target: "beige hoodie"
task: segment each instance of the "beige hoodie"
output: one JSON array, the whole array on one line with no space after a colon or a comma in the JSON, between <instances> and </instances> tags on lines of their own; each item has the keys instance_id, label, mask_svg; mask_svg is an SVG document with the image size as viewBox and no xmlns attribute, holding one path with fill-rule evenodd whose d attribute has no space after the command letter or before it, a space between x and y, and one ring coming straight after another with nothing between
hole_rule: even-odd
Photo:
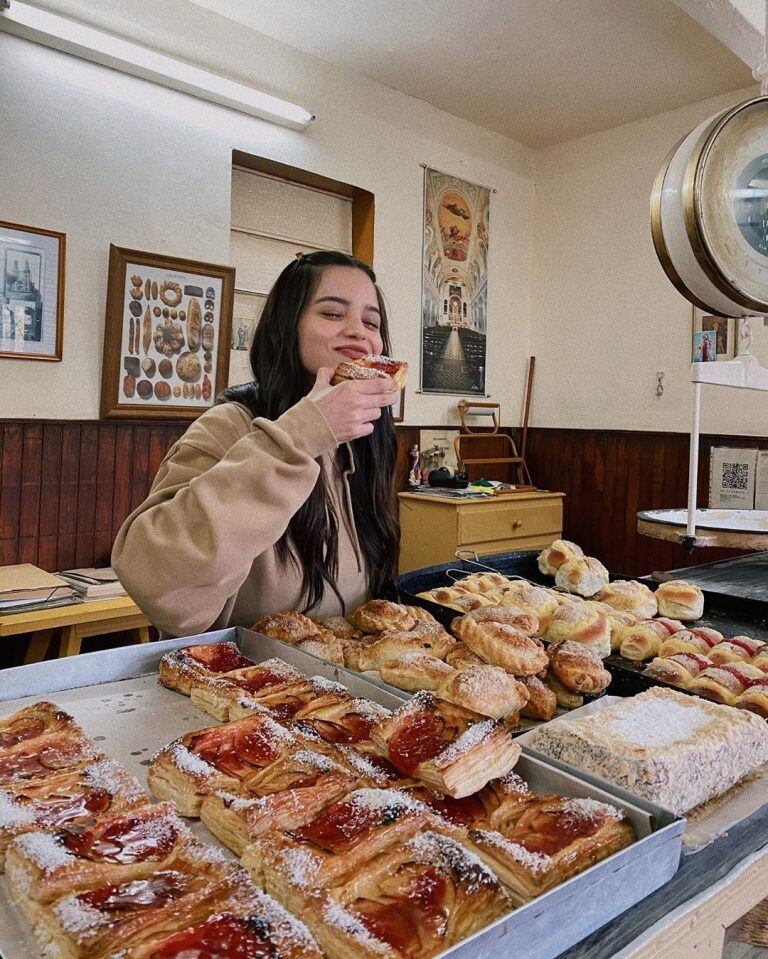
<instances>
[{"instance_id":1,"label":"beige hoodie","mask_svg":"<svg viewBox=\"0 0 768 959\"><path fill-rule=\"evenodd\" d=\"M313 401L305 398L276 420L254 419L246 407L234 402L215 406L197 419L168 453L158 471L148 498L126 519L117 536L112 553L112 565L131 597L164 635L183 636L233 625L250 626L259 616L282 609L302 609L300 572L290 563L282 566L273 549L292 517L307 499L319 477L321 456L339 521L339 569L337 584L349 611L367 599L367 580L354 523L347 478L353 467L342 472L336 465L338 443L325 417ZM320 604L309 613L328 617L342 612L336 595L328 589Z\"/></svg>"}]
</instances>

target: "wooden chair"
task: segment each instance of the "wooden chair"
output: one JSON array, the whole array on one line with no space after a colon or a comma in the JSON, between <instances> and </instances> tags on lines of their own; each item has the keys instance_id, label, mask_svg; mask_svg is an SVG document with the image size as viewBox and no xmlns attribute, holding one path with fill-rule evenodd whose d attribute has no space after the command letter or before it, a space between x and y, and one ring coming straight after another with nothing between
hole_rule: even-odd
<instances>
[{"instance_id":1,"label":"wooden chair","mask_svg":"<svg viewBox=\"0 0 768 959\"><path fill-rule=\"evenodd\" d=\"M469 466L487 466L508 465L516 477L515 486L521 490L535 490L523 457L519 455L512 437L499 431L499 418L500 404L487 402L470 402L463 400L458 403L462 431L454 440L454 447L459 468L465 472ZM491 418L493 425L491 431L477 432L467 423L468 415L477 415ZM504 455L491 457L471 455L488 443L490 436L499 444ZM487 474L486 478L495 479L498 478ZM483 473L488 474L488 470L484 469Z\"/></svg>"}]
</instances>

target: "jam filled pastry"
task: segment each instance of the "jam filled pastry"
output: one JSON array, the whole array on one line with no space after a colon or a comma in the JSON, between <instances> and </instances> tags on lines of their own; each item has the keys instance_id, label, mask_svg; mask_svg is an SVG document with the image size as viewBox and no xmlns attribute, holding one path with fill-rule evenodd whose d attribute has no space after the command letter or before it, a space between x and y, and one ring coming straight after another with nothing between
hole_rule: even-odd
<instances>
[{"instance_id":1,"label":"jam filled pastry","mask_svg":"<svg viewBox=\"0 0 768 959\"><path fill-rule=\"evenodd\" d=\"M622 811L611 805L591 799L543 796L524 803L523 809L502 807L492 818L493 830L470 830L471 847L489 866L511 893L516 905L525 903L634 842L635 834Z\"/></svg>"},{"instance_id":2,"label":"jam filled pastry","mask_svg":"<svg viewBox=\"0 0 768 959\"><path fill-rule=\"evenodd\" d=\"M390 711L379 704L363 698L353 698L347 690L339 684L324 680L327 690L324 694L319 693L314 699L295 714L289 728L311 739L317 738L326 743L353 745L365 752L374 751L371 735L374 726L383 721L390 715Z\"/></svg>"},{"instance_id":3,"label":"jam filled pastry","mask_svg":"<svg viewBox=\"0 0 768 959\"><path fill-rule=\"evenodd\" d=\"M752 681L737 699L735 705L739 708L748 710L768 719L768 675Z\"/></svg>"},{"instance_id":4,"label":"jam filled pastry","mask_svg":"<svg viewBox=\"0 0 768 959\"><path fill-rule=\"evenodd\" d=\"M341 882L357 874L375 856L403 842L439 821L424 805L405 791L393 790L361 789L330 805L302 827L290 831L269 833L246 848L241 862L256 881L294 913L301 914L307 895Z\"/></svg>"},{"instance_id":5,"label":"jam filled pastry","mask_svg":"<svg viewBox=\"0 0 768 959\"><path fill-rule=\"evenodd\" d=\"M514 627L498 623L478 623L468 615L455 619L451 627L454 633L469 649L488 663L499 666L513 674L519 676L536 674L548 665L547 655L541 642L522 633Z\"/></svg>"},{"instance_id":6,"label":"jam filled pastry","mask_svg":"<svg viewBox=\"0 0 768 959\"><path fill-rule=\"evenodd\" d=\"M611 628L605 614L598 609L592 608L583 602L578 605L561 605L553 616L543 637L546 642L552 643L562 640L574 641L594 649L602 658L611 654Z\"/></svg>"},{"instance_id":7,"label":"jam filled pastry","mask_svg":"<svg viewBox=\"0 0 768 959\"><path fill-rule=\"evenodd\" d=\"M416 624L416 620L406 607L386 600L375 600L368 602L354 611L349 618L351 625L362 632L367 634L390 630L405 631L413 629Z\"/></svg>"},{"instance_id":8,"label":"jam filled pastry","mask_svg":"<svg viewBox=\"0 0 768 959\"><path fill-rule=\"evenodd\" d=\"M356 788L405 788L417 785L417 780L403 775L388 759L372 753L362 752L355 746L336 745L335 750L337 755L352 775L356 777Z\"/></svg>"},{"instance_id":9,"label":"jam filled pastry","mask_svg":"<svg viewBox=\"0 0 768 959\"><path fill-rule=\"evenodd\" d=\"M397 391L403 389L407 378L408 364L385 356L369 354L354 360L344 361L337 366L331 381L332 386L348 380L364 380L383 377L389 377L394 380Z\"/></svg>"},{"instance_id":10,"label":"jam filled pastry","mask_svg":"<svg viewBox=\"0 0 768 959\"><path fill-rule=\"evenodd\" d=\"M678 653L665 658L657 657L643 670L643 675L679 688L686 689L697 676L712 665L711 661L705 656L695 653Z\"/></svg>"},{"instance_id":11,"label":"jam filled pastry","mask_svg":"<svg viewBox=\"0 0 768 959\"><path fill-rule=\"evenodd\" d=\"M158 870L146 877L106 883L64 897L41 912L40 920L32 930L43 955L70 959L104 959L115 954L116 948L125 949L166 933L170 924L172 929L182 928L198 915L209 915L239 887L248 882L248 877L237 864L225 862L222 854L199 842L174 862L171 868Z\"/></svg>"},{"instance_id":12,"label":"jam filled pastry","mask_svg":"<svg viewBox=\"0 0 768 959\"><path fill-rule=\"evenodd\" d=\"M617 611L633 613L638 619L650 619L658 614L658 605L656 596L646 585L634 580L626 581L619 580L607 584L595 595L594 599L599 602L605 603Z\"/></svg>"},{"instance_id":13,"label":"jam filled pastry","mask_svg":"<svg viewBox=\"0 0 768 959\"><path fill-rule=\"evenodd\" d=\"M345 687L321 677L302 677L294 682L240 694L231 702L228 715L230 720L246 719L253 711L260 712L265 711L279 722L286 722L295 717L301 710L321 697L327 696L331 686L334 690L333 695L338 702L348 701L352 697Z\"/></svg>"},{"instance_id":14,"label":"jam filled pastry","mask_svg":"<svg viewBox=\"0 0 768 959\"><path fill-rule=\"evenodd\" d=\"M428 830L398 847L380 855L350 880L329 890L323 895L309 899L303 916L329 959L347 959L352 955L366 959L427 959L457 944L512 910L512 902L493 873L475 856L451 838Z\"/></svg>"},{"instance_id":15,"label":"jam filled pastry","mask_svg":"<svg viewBox=\"0 0 768 959\"><path fill-rule=\"evenodd\" d=\"M10 890L31 926L38 920L42 906L68 894L109 882L125 881L142 878L171 867L175 859L198 842L176 813L172 802L144 806L122 814L102 817L87 824L66 826L50 832L29 832L15 839L9 847L6 863L6 874Z\"/></svg>"},{"instance_id":16,"label":"jam filled pastry","mask_svg":"<svg viewBox=\"0 0 768 959\"><path fill-rule=\"evenodd\" d=\"M563 540L555 540L550 546L541 551L537 560L539 569L544 575L554 577L559 568L565 563L573 559L585 556L583 550L575 543Z\"/></svg>"},{"instance_id":17,"label":"jam filled pastry","mask_svg":"<svg viewBox=\"0 0 768 959\"><path fill-rule=\"evenodd\" d=\"M684 628L675 632L668 638L663 641L658 651L657 655L664 659L677 653L697 653L708 656L714 646L723 641L723 635L719 631L705 627L695 627L688 629Z\"/></svg>"},{"instance_id":18,"label":"jam filled pastry","mask_svg":"<svg viewBox=\"0 0 768 959\"><path fill-rule=\"evenodd\" d=\"M194 681L200 677L209 677L253 665L252 661L241 654L235 642L221 642L187 647L167 653L162 657L159 668L159 682L166 686L188 696Z\"/></svg>"},{"instance_id":19,"label":"jam filled pastry","mask_svg":"<svg viewBox=\"0 0 768 959\"><path fill-rule=\"evenodd\" d=\"M609 582L609 573L603 564L594 557L576 557L567 561L561 565L555 574L555 585L559 588L586 598L592 597Z\"/></svg>"},{"instance_id":20,"label":"jam filled pastry","mask_svg":"<svg viewBox=\"0 0 768 959\"><path fill-rule=\"evenodd\" d=\"M737 705L739 698L753 681L763 677L762 672L755 667L745 663L732 663L716 666L711 666L701 671L687 686L687 690L713 702L731 706Z\"/></svg>"},{"instance_id":21,"label":"jam filled pastry","mask_svg":"<svg viewBox=\"0 0 768 959\"><path fill-rule=\"evenodd\" d=\"M219 905L216 911L207 918L197 918L171 932L165 929L163 935L120 954L120 959L218 959L316 959L323 959L322 953L305 925L289 913L270 897L249 885Z\"/></svg>"},{"instance_id":22,"label":"jam filled pastry","mask_svg":"<svg viewBox=\"0 0 768 959\"><path fill-rule=\"evenodd\" d=\"M40 737L65 733L72 736L85 738L83 731L70 715L60 709L53 703L42 701L28 706L4 719L0 720L0 756L6 755L5 751Z\"/></svg>"},{"instance_id":23,"label":"jam filled pastry","mask_svg":"<svg viewBox=\"0 0 768 959\"><path fill-rule=\"evenodd\" d=\"M392 662L384 663L379 670L379 674L382 681L402 690L413 692L424 690L436 690L443 680L455 675L456 669L452 665L425 652L407 652L400 658Z\"/></svg>"},{"instance_id":24,"label":"jam filled pastry","mask_svg":"<svg viewBox=\"0 0 768 959\"><path fill-rule=\"evenodd\" d=\"M247 792L249 780L279 758L300 747L300 740L266 714L254 714L245 719L212 728L192 732L163 748L153 757L148 770L147 781L151 791L159 800L173 800L182 816L198 817L203 797L218 791L225 791L239 794Z\"/></svg>"},{"instance_id":25,"label":"jam filled pastry","mask_svg":"<svg viewBox=\"0 0 768 959\"><path fill-rule=\"evenodd\" d=\"M486 718L473 711L440 700L430 693L422 691L373 730L372 738L382 754L405 775L419 779L427 785L454 798L462 798L476 792L493 779L505 775L513 768L521 753L520 747L501 723Z\"/></svg>"},{"instance_id":26,"label":"jam filled pastry","mask_svg":"<svg viewBox=\"0 0 768 959\"><path fill-rule=\"evenodd\" d=\"M568 640L559 640L549 646L547 651L551 670L562 685L573 692L595 696L603 692L610 685L611 675L604 667L600 656L596 650L581 643Z\"/></svg>"},{"instance_id":27,"label":"jam filled pastry","mask_svg":"<svg viewBox=\"0 0 768 959\"><path fill-rule=\"evenodd\" d=\"M704 596L702 590L697 586L683 581L673 580L661 584L656 591L659 615L685 621L700 619L704 610Z\"/></svg>"},{"instance_id":28,"label":"jam filled pastry","mask_svg":"<svg viewBox=\"0 0 768 959\"><path fill-rule=\"evenodd\" d=\"M108 813L119 813L146 804L148 798L136 780L114 761L101 758L80 770L17 783L0 790L0 872L3 868L8 845L15 836L43 829L53 829L63 825L90 823L95 817Z\"/></svg>"},{"instance_id":29,"label":"jam filled pastry","mask_svg":"<svg viewBox=\"0 0 768 959\"><path fill-rule=\"evenodd\" d=\"M519 714L529 700L529 694L526 686L498 666L485 665L471 666L445 679L437 688L436 694L439 699L474 711L492 719L502 719Z\"/></svg>"},{"instance_id":30,"label":"jam filled pastry","mask_svg":"<svg viewBox=\"0 0 768 959\"><path fill-rule=\"evenodd\" d=\"M200 815L207 828L237 855L241 855L247 844L270 830L277 829L293 829L305 824L327 806L343 797L357 786L357 778L347 766L309 748L299 748L266 767L249 781L248 797L225 792L214 793L203 800Z\"/></svg>"},{"instance_id":31,"label":"jam filled pastry","mask_svg":"<svg viewBox=\"0 0 768 959\"><path fill-rule=\"evenodd\" d=\"M745 636L734 636L718 643L710 650L709 657L716 665L741 662L753 662L755 654L761 651L765 645L762 641Z\"/></svg>"},{"instance_id":32,"label":"jam filled pastry","mask_svg":"<svg viewBox=\"0 0 768 959\"><path fill-rule=\"evenodd\" d=\"M622 656L628 659L636 661L642 661L661 655L662 643L684 628L682 623L675 620L663 618L656 618L637 622L633 625L620 630L621 643L619 648Z\"/></svg>"},{"instance_id":33,"label":"jam filled pastry","mask_svg":"<svg viewBox=\"0 0 768 959\"><path fill-rule=\"evenodd\" d=\"M271 659L257 665L253 665L231 671L217 676L201 675L192 680L190 693L193 704L222 722L228 718L232 704L242 697L247 702L259 702L259 698L269 692L281 691L300 682L305 681L305 677L293 668L277 659Z\"/></svg>"}]
</instances>

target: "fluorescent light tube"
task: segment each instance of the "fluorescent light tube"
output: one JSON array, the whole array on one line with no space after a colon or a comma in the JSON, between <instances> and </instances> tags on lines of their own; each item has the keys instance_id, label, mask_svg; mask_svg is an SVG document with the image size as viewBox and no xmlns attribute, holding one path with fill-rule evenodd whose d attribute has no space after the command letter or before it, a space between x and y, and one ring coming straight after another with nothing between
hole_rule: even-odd
<instances>
[{"instance_id":1,"label":"fluorescent light tube","mask_svg":"<svg viewBox=\"0 0 768 959\"><path fill-rule=\"evenodd\" d=\"M297 105L192 65L68 19L15 0L5 10L0 0L0 29L78 57L244 113L299 130L305 130L314 117L309 111Z\"/></svg>"}]
</instances>

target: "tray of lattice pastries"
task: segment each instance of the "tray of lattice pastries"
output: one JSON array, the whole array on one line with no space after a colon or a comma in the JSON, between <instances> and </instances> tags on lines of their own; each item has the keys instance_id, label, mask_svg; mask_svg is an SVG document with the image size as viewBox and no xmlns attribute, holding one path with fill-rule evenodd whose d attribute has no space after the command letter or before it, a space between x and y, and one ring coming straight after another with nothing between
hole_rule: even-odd
<instances>
[{"instance_id":1,"label":"tray of lattice pastries","mask_svg":"<svg viewBox=\"0 0 768 959\"><path fill-rule=\"evenodd\" d=\"M630 696L657 685L668 686L768 718L768 603L741 600L735 605L730 597L704 591L697 585L680 579L657 583L650 579L628 580L611 578L599 560L585 556L576 544L558 539L543 551L513 554L503 557L484 557L480 564L489 568L467 573L476 563L464 563L462 569L443 566L404 575L397 582L404 602L420 603L449 627L461 615L493 617L493 607L512 607L538 616L538 634L547 644L564 638L596 649L612 677L610 693Z\"/></svg>"},{"instance_id":2,"label":"tray of lattice pastries","mask_svg":"<svg viewBox=\"0 0 768 959\"><path fill-rule=\"evenodd\" d=\"M322 959L429 959L438 955L507 957L510 941L521 958L551 959L670 879L678 867L683 821L644 800L629 800L524 752L502 720L493 719L426 690L406 701L363 678L282 643L232 628L207 635L80 656L76 662L37 664L8 671L9 689L35 694L0 703L0 848L6 875L0 880L0 953L19 959L43 956L73 959L178 959L209 954L228 959Z\"/></svg>"}]
</instances>

